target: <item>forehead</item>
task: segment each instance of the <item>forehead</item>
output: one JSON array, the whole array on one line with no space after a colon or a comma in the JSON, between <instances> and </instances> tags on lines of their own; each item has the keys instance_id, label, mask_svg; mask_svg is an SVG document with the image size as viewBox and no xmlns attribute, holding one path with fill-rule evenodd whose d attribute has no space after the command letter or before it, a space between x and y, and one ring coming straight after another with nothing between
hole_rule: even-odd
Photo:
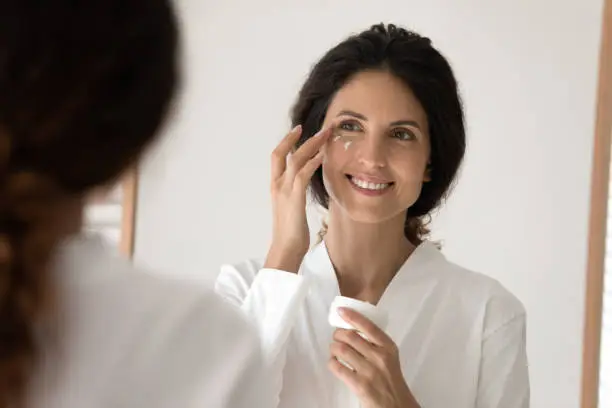
<instances>
[{"instance_id":1,"label":"forehead","mask_svg":"<svg viewBox=\"0 0 612 408\"><path fill-rule=\"evenodd\" d=\"M427 125L426 115L420 103L408 86L400 79L387 71L364 71L353 76L335 95L328 110L328 116L334 116L342 110L349 110L363 114L370 120L388 123L400 120L416 120L422 127Z\"/></svg>"}]
</instances>

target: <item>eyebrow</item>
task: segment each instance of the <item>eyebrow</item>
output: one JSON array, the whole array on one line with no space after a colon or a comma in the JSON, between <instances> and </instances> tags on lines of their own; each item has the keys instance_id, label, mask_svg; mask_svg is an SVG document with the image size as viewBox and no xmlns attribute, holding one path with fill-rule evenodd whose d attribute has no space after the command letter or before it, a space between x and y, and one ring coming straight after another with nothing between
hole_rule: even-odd
<instances>
[{"instance_id":1,"label":"eyebrow","mask_svg":"<svg viewBox=\"0 0 612 408\"><path fill-rule=\"evenodd\" d=\"M342 116L350 116L366 121L368 120L367 117L362 114L349 110L341 110L337 115L337 117ZM415 121L411 120L398 120L400 121L395 121L390 124L392 126L400 126L405 125L414 127L420 130L421 128L419 124Z\"/></svg>"}]
</instances>

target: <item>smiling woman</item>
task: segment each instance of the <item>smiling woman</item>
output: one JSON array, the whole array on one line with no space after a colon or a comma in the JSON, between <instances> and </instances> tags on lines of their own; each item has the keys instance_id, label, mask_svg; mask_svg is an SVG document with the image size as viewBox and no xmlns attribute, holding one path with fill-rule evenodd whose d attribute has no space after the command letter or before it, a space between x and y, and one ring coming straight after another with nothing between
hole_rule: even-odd
<instances>
[{"instance_id":1,"label":"smiling woman","mask_svg":"<svg viewBox=\"0 0 612 408\"><path fill-rule=\"evenodd\" d=\"M526 320L523 304L495 280L452 264L428 239L426 226L429 213L443 202L453 183L465 153L465 130L462 106L452 68L428 38L393 25L380 24L342 41L317 61L299 94L292 112L293 128L272 153L271 191L274 210L273 239L265 262L252 261L223 267L217 282L217 291L244 311L259 326L281 407L364 408L525 408L529 406L529 379L525 344ZM350 310L338 311L353 330L337 329L328 324L328 312L339 295L372 304L388 318L384 328ZM307 187L318 204L328 210L329 227L321 242L309 251L310 238L305 211Z\"/></svg>"}]
</instances>

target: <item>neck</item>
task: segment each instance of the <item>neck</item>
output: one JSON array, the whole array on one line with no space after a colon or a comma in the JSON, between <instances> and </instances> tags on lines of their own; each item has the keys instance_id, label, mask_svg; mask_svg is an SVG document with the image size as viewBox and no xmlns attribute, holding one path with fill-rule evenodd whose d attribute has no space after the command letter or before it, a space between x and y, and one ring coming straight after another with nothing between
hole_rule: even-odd
<instances>
[{"instance_id":1,"label":"neck","mask_svg":"<svg viewBox=\"0 0 612 408\"><path fill-rule=\"evenodd\" d=\"M332 205L330 206L328 231L325 237L325 242L330 258L335 269L342 295L370 302L376 304L397 272L415 248L407 239L404 234L405 213L380 223L363 223L352 220L341 210Z\"/></svg>"}]
</instances>

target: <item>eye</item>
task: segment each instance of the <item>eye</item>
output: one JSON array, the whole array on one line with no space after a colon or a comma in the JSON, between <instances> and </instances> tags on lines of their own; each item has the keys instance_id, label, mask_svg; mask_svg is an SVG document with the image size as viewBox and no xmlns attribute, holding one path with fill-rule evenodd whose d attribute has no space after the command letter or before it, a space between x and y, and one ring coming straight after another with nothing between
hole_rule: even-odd
<instances>
[{"instance_id":1,"label":"eye","mask_svg":"<svg viewBox=\"0 0 612 408\"><path fill-rule=\"evenodd\" d=\"M416 139L416 135L413 131L406 129L401 128L397 129L392 130L392 137L399 139L397 140L406 141L410 141Z\"/></svg>"},{"instance_id":2,"label":"eye","mask_svg":"<svg viewBox=\"0 0 612 408\"><path fill-rule=\"evenodd\" d=\"M338 127L339 130L351 132L357 132L361 130L361 128L359 124L355 122L342 122Z\"/></svg>"}]
</instances>

